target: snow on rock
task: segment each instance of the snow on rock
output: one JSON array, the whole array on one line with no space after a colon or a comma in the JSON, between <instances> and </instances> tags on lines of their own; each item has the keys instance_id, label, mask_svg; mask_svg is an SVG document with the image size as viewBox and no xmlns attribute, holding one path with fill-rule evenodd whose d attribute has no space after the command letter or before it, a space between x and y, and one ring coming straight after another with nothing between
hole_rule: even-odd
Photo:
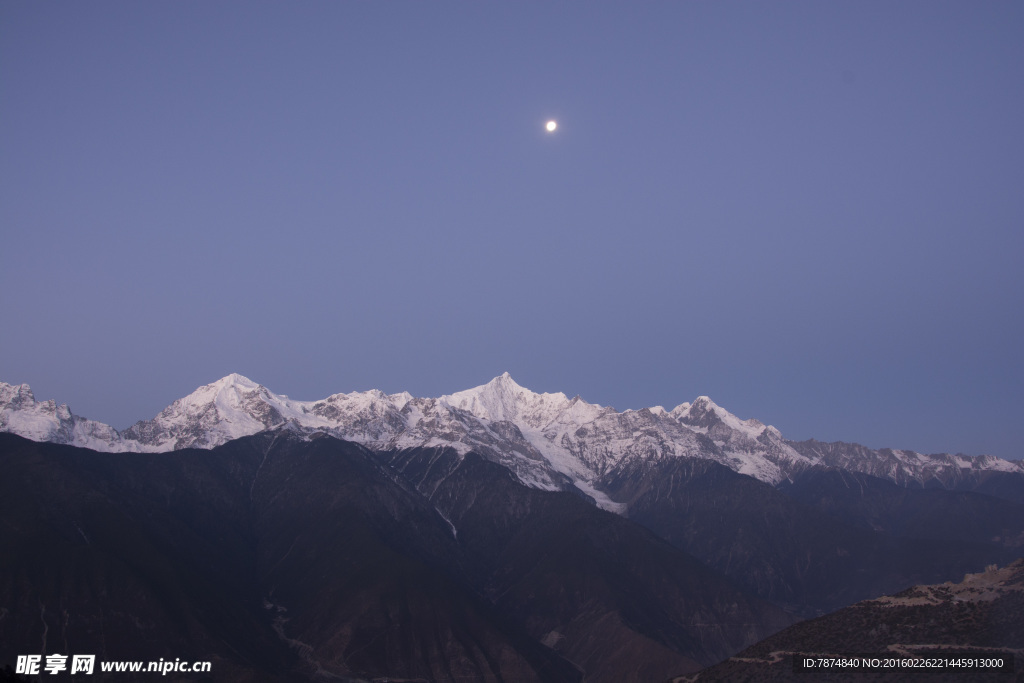
<instances>
[{"instance_id":1,"label":"snow on rock","mask_svg":"<svg viewBox=\"0 0 1024 683\"><path fill-rule=\"evenodd\" d=\"M28 385L0 384L0 429L39 441L73 444L102 451L164 452L183 448L211 448L240 437L283 426L305 433L323 432L381 450L443 445L463 454L473 451L510 469L526 486L556 491L576 487L605 509L622 512L622 507L599 489L600 478L632 464L679 457L710 458L738 472L775 484L810 466L823 465L883 476L901 483L940 477L949 482L971 470L1024 471L1024 464L987 456L922 455L911 451L872 450L853 444L794 443L786 441L778 430L753 419L742 420L704 396L666 411L662 406L621 412L557 393L535 393L517 384L507 372L482 385L438 398L416 398L407 393L387 394L377 390L335 394L318 401L297 401L275 393L242 375L231 374L178 399L156 416L120 432L107 425L75 416L65 405L36 401Z\"/></svg>"},{"instance_id":2,"label":"snow on rock","mask_svg":"<svg viewBox=\"0 0 1024 683\"><path fill-rule=\"evenodd\" d=\"M116 429L108 425L73 415L65 404L58 405L52 400L37 402L28 384L12 385L0 382L0 431L13 433L32 440L74 445L101 451L120 450L120 437Z\"/></svg>"},{"instance_id":3,"label":"snow on rock","mask_svg":"<svg viewBox=\"0 0 1024 683\"><path fill-rule=\"evenodd\" d=\"M437 400L455 408L467 411L476 417L493 421L507 421L525 424L535 428L540 427L568 405L569 401L564 394L537 394L520 386L506 372L484 385L442 397Z\"/></svg>"}]
</instances>

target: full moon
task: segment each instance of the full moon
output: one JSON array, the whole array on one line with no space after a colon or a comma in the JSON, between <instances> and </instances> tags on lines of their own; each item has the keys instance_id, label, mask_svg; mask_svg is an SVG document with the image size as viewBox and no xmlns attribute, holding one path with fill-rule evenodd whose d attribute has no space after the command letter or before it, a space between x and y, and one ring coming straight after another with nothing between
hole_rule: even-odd
<instances>
[{"instance_id":1,"label":"full moon","mask_svg":"<svg viewBox=\"0 0 1024 683\"><path fill-rule=\"evenodd\" d=\"M553 120L551 120L546 123L546 130L549 132L553 132L556 130L557 126L557 122Z\"/></svg>"}]
</instances>

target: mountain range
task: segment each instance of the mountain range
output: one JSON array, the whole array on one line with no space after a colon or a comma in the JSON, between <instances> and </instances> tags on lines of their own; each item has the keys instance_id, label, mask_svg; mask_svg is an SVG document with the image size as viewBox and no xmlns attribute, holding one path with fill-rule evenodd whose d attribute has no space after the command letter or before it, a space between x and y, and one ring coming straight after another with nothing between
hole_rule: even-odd
<instances>
[{"instance_id":1,"label":"mountain range","mask_svg":"<svg viewBox=\"0 0 1024 683\"><path fill-rule=\"evenodd\" d=\"M218 680L652 681L697 672L796 622L917 585L942 583L1024 555L1024 465L999 458L870 449L854 444L786 441L776 428L734 416L704 396L676 407L621 412L560 394L531 393L505 374L479 387L433 399L371 391L297 402L236 374L201 388L124 431L74 415L65 405L36 401L28 385L0 386L0 451L0 666L22 653L81 648L119 659L154 659L178 652L214 662Z\"/></svg>"},{"instance_id":2,"label":"mountain range","mask_svg":"<svg viewBox=\"0 0 1024 683\"><path fill-rule=\"evenodd\" d=\"M188 448L209 448L272 428L286 427L304 435L324 433L377 450L447 446L463 454L472 451L507 468L525 485L544 490L578 490L609 511L624 512L623 503L608 496L607 484L635 466L684 458L710 460L774 486L816 466L872 475L906 486L989 490L1001 474L1024 475L1024 462L993 457L919 453L892 449L872 450L856 444L787 441L778 430L755 419L740 419L704 396L667 410L659 406L621 412L560 393L536 393L522 387L506 372L483 385L437 398L416 398L407 393L387 394L377 390L332 395L318 401L295 401L235 373L175 401L151 420L141 421L124 430L74 415L66 405L36 401L29 386L0 383L0 430L35 440L79 446L105 452L163 452Z\"/></svg>"}]
</instances>

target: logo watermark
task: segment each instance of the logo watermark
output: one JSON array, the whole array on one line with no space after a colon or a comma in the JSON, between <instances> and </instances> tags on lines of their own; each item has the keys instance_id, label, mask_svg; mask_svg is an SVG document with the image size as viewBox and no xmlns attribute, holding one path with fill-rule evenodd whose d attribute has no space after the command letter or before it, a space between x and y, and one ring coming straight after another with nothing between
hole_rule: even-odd
<instances>
[{"instance_id":1,"label":"logo watermark","mask_svg":"<svg viewBox=\"0 0 1024 683\"><path fill-rule=\"evenodd\" d=\"M53 654L49 655L21 655L17 657L15 673L27 675L55 674L62 673L93 675L97 670L96 655L76 654L72 655ZM125 672L140 673L144 672L165 675L169 673L210 673L212 665L210 661L182 661L179 657L172 661L161 658L157 661L132 661L120 660L100 661L98 670L103 673Z\"/></svg>"}]
</instances>

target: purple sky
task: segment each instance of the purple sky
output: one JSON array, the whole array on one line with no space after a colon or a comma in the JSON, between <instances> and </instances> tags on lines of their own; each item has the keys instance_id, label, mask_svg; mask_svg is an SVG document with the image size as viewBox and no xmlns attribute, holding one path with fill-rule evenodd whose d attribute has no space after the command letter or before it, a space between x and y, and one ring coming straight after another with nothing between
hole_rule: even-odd
<instances>
[{"instance_id":1,"label":"purple sky","mask_svg":"<svg viewBox=\"0 0 1024 683\"><path fill-rule=\"evenodd\" d=\"M68 403L74 412L122 428L233 370L300 400L373 387L431 397L480 384L505 371L535 391L560 391L619 409L682 403L704 393L734 413L776 425L785 436L1018 458L1024 455L1024 10L1022 2L815 2L506 3L4 2L0 9L0 381L31 384L38 398ZM543 131L549 117L560 121L555 135Z\"/></svg>"}]
</instances>

